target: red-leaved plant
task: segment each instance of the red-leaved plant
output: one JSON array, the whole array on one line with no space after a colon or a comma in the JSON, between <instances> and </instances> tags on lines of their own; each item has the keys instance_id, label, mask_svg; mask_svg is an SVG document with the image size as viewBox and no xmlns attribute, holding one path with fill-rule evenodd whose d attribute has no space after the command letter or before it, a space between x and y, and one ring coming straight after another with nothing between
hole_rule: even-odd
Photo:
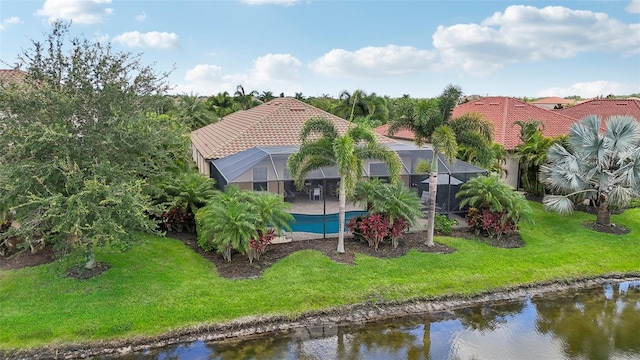
<instances>
[{"instance_id":1,"label":"red-leaved plant","mask_svg":"<svg viewBox=\"0 0 640 360\"><path fill-rule=\"evenodd\" d=\"M250 263L252 263L253 259L259 260L261 255L265 253L268 246L276 235L275 230L273 229L268 229L264 235L261 231L257 234L259 235L257 239L251 239L249 244L249 248L247 253Z\"/></svg>"},{"instance_id":2,"label":"red-leaved plant","mask_svg":"<svg viewBox=\"0 0 640 360\"><path fill-rule=\"evenodd\" d=\"M356 238L364 239L371 246L377 251L380 244L386 239L391 239L393 248L397 247L400 239L402 239L405 230L409 223L403 218L396 218L392 226L390 225L388 217L382 214L376 213L365 216L351 218L346 227L353 233Z\"/></svg>"}]
</instances>

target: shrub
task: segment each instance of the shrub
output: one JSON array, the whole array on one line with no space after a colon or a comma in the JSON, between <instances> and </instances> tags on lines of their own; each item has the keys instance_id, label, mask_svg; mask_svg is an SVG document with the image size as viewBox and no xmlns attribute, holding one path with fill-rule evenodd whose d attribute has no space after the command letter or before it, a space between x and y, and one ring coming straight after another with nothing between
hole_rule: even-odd
<instances>
[{"instance_id":1,"label":"shrub","mask_svg":"<svg viewBox=\"0 0 640 360\"><path fill-rule=\"evenodd\" d=\"M250 240L249 247L247 254L250 263L252 263L253 259L259 260L261 255L265 253L268 246L276 235L275 230L273 229L268 229L264 235L260 230L258 233L258 237Z\"/></svg>"},{"instance_id":2,"label":"shrub","mask_svg":"<svg viewBox=\"0 0 640 360\"><path fill-rule=\"evenodd\" d=\"M450 235L452 231L453 226L458 224L458 221L455 219L450 219L448 216L440 214L435 216L434 221L434 230L437 234L444 235Z\"/></svg>"},{"instance_id":3,"label":"shrub","mask_svg":"<svg viewBox=\"0 0 640 360\"><path fill-rule=\"evenodd\" d=\"M365 241L377 251L381 242L387 240L391 240L393 249L397 247L399 242L402 238L405 230L410 223L404 218L395 218L393 224L390 224L388 217L382 214L376 213L365 216L361 216L353 218L347 223L347 228L353 234L356 239Z\"/></svg>"},{"instance_id":4,"label":"shrub","mask_svg":"<svg viewBox=\"0 0 640 360\"><path fill-rule=\"evenodd\" d=\"M476 208L470 208L467 214L467 223L472 231L477 235L485 235L489 237L498 239L503 235L515 232L517 228L515 221L507 216L505 212L500 213L491 211L487 209L480 210Z\"/></svg>"},{"instance_id":5,"label":"shrub","mask_svg":"<svg viewBox=\"0 0 640 360\"><path fill-rule=\"evenodd\" d=\"M162 223L167 231L174 231L181 232L185 231L190 232L194 232L196 227L194 214L187 208L182 208L178 206L175 206L164 212L161 216Z\"/></svg>"}]
</instances>

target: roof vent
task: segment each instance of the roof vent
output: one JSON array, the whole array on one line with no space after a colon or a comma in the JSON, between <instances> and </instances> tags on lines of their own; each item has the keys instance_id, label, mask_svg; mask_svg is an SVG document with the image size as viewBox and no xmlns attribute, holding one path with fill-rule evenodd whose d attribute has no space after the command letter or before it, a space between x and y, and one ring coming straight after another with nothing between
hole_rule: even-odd
<instances>
[{"instance_id":1,"label":"roof vent","mask_svg":"<svg viewBox=\"0 0 640 360\"><path fill-rule=\"evenodd\" d=\"M516 104L513 106L518 107L524 107L527 105L523 104Z\"/></svg>"},{"instance_id":2,"label":"roof vent","mask_svg":"<svg viewBox=\"0 0 640 360\"><path fill-rule=\"evenodd\" d=\"M497 102L493 102L489 103L489 105L499 105L499 103Z\"/></svg>"},{"instance_id":3,"label":"roof vent","mask_svg":"<svg viewBox=\"0 0 640 360\"><path fill-rule=\"evenodd\" d=\"M616 103L616 105L627 105L627 103Z\"/></svg>"},{"instance_id":4,"label":"roof vent","mask_svg":"<svg viewBox=\"0 0 640 360\"><path fill-rule=\"evenodd\" d=\"M290 108L290 111L295 112L303 112L307 109L303 108Z\"/></svg>"},{"instance_id":5,"label":"roof vent","mask_svg":"<svg viewBox=\"0 0 640 360\"><path fill-rule=\"evenodd\" d=\"M475 102L475 105L484 105L484 102Z\"/></svg>"}]
</instances>

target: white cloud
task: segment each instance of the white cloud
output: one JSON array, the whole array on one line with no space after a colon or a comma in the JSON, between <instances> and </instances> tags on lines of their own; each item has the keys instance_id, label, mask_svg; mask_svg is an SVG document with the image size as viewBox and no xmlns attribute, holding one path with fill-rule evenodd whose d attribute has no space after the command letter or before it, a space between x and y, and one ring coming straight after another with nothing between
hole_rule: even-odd
<instances>
[{"instance_id":1,"label":"white cloud","mask_svg":"<svg viewBox=\"0 0 640 360\"><path fill-rule=\"evenodd\" d=\"M301 65L299 60L288 54L268 54L258 58L254 62L254 67L243 73L225 74L220 66L208 64L200 64L188 70L184 78L185 82L176 86L174 93L197 93L204 96L214 95L220 92L228 91L232 96L238 85L242 85L247 92L254 90L265 91L271 91L278 94L282 92L290 96L302 89L299 82L298 71Z\"/></svg>"},{"instance_id":2,"label":"white cloud","mask_svg":"<svg viewBox=\"0 0 640 360\"><path fill-rule=\"evenodd\" d=\"M250 5L280 5L289 6L294 5L300 1L298 0L241 0L241 2Z\"/></svg>"},{"instance_id":3,"label":"white cloud","mask_svg":"<svg viewBox=\"0 0 640 360\"><path fill-rule=\"evenodd\" d=\"M179 44L179 39L178 35L174 33L160 32L155 31L146 33L141 33L137 31L123 33L113 38L113 41L128 47L155 48L156 49L169 49L176 48Z\"/></svg>"},{"instance_id":4,"label":"white cloud","mask_svg":"<svg viewBox=\"0 0 640 360\"><path fill-rule=\"evenodd\" d=\"M75 23L82 24L95 24L103 21L105 17L113 12L112 8L107 7L111 2L111 0L45 0L42 8L35 13L40 16L47 16L51 20L62 19L67 20L71 20Z\"/></svg>"},{"instance_id":5,"label":"white cloud","mask_svg":"<svg viewBox=\"0 0 640 360\"><path fill-rule=\"evenodd\" d=\"M631 0L631 1L625 9L626 12L638 14L640 13L640 0Z\"/></svg>"},{"instance_id":6,"label":"white cloud","mask_svg":"<svg viewBox=\"0 0 640 360\"><path fill-rule=\"evenodd\" d=\"M436 55L433 51L422 50L409 46L388 45L384 47L365 47L352 52L342 49L334 49L315 60L310 64L310 68L317 73L334 77L363 78L371 78L401 75L426 70L434 66Z\"/></svg>"},{"instance_id":7,"label":"white cloud","mask_svg":"<svg viewBox=\"0 0 640 360\"><path fill-rule=\"evenodd\" d=\"M618 95L626 95L638 92L638 89L631 85L617 82L599 80L601 81L583 82L575 83L566 88L555 87L544 89L538 92L536 96L540 97L555 96L564 97L577 95L583 98L590 98L598 96L606 96L611 94Z\"/></svg>"},{"instance_id":8,"label":"white cloud","mask_svg":"<svg viewBox=\"0 0 640 360\"><path fill-rule=\"evenodd\" d=\"M610 17L607 14L581 10L574 10L559 6L553 6L538 8L531 6L516 5L507 7L504 12L497 12L479 24L459 24L447 27L439 26L433 36L433 45L439 51L444 63L453 68L461 68L466 71L487 73L502 67L505 63L562 59L570 58L586 52L619 52L630 54L637 52L640 45L640 23L626 24Z\"/></svg>"},{"instance_id":9,"label":"white cloud","mask_svg":"<svg viewBox=\"0 0 640 360\"><path fill-rule=\"evenodd\" d=\"M108 34L104 34L99 31L95 33L94 34L94 40L101 43L105 42L109 40L109 36Z\"/></svg>"},{"instance_id":10,"label":"white cloud","mask_svg":"<svg viewBox=\"0 0 640 360\"><path fill-rule=\"evenodd\" d=\"M1 21L0 22L0 30L4 30L10 25L19 24L17 23L22 23L22 21L19 17L11 16L13 17L6 18Z\"/></svg>"},{"instance_id":11,"label":"white cloud","mask_svg":"<svg viewBox=\"0 0 640 360\"><path fill-rule=\"evenodd\" d=\"M140 22L144 22L147 16L146 12L143 11L142 14L136 16L135 19L136 21Z\"/></svg>"}]
</instances>

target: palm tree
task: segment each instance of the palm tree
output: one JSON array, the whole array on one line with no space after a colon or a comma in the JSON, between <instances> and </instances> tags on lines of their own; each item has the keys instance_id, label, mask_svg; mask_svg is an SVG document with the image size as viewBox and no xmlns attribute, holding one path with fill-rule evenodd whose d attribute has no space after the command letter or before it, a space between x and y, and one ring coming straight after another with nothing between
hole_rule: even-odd
<instances>
[{"instance_id":1,"label":"palm tree","mask_svg":"<svg viewBox=\"0 0 640 360\"><path fill-rule=\"evenodd\" d=\"M242 85L238 85L234 94L234 96L236 100L241 106L243 110L246 110L252 107L253 101L253 97L258 95L258 92L254 90L248 93L245 93L245 89Z\"/></svg>"},{"instance_id":2,"label":"palm tree","mask_svg":"<svg viewBox=\"0 0 640 360\"><path fill-rule=\"evenodd\" d=\"M207 109L205 102L197 94L183 94L178 97L177 111L177 115L180 121L192 130L195 130L217 121L217 117Z\"/></svg>"},{"instance_id":3,"label":"palm tree","mask_svg":"<svg viewBox=\"0 0 640 360\"><path fill-rule=\"evenodd\" d=\"M521 176L522 185L525 191L534 195L539 196L544 194L544 186L539 180L539 172L540 166L544 164L546 160L548 149L558 140L546 137L542 134L543 124L535 120L530 120L526 121L517 121L513 124L520 126L520 137L521 143L516 148L515 156L519 163L522 169Z\"/></svg>"},{"instance_id":4,"label":"palm tree","mask_svg":"<svg viewBox=\"0 0 640 360\"><path fill-rule=\"evenodd\" d=\"M259 99L264 102L267 102L275 98L275 97L271 91L264 91L259 95ZM283 95L282 97L284 97Z\"/></svg>"},{"instance_id":5,"label":"palm tree","mask_svg":"<svg viewBox=\"0 0 640 360\"><path fill-rule=\"evenodd\" d=\"M582 201L589 198L598 204L596 224L603 225L610 225L610 206L626 206L633 196L637 196L640 183L640 125L637 120L630 116L613 116L606 120L604 133L600 132L602 122L600 116L590 115L572 125L565 146L557 143L550 147L547 154L548 163L541 167L541 179L556 195L546 195L543 200L546 209L566 214L573 212L573 200Z\"/></svg>"},{"instance_id":6,"label":"palm tree","mask_svg":"<svg viewBox=\"0 0 640 360\"><path fill-rule=\"evenodd\" d=\"M221 118L233 112L233 98L228 95L230 94L226 91L219 93L215 96L210 97L209 100L213 106L217 116Z\"/></svg>"},{"instance_id":7,"label":"palm tree","mask_svg":"<svg viewBox=\"0 0 640 360\"><path fill-rule=\"evenodd\" d=\"M402 129L406 129L412 131L414 135L414 141L417 146L421 146L429 140L433 147L433 154L430 162L429 189L427 236L425 245L434 246L433 238L436 210L436 205L438 166L439 155L443 155L444 159L450 162L455 161L458 148L457 139L467 144L476 146L481 154L490 153L490 150L485 150L481 147L490 146L491 140L486 137L493 132L488 122L474 122L473 117L465 117L459 120L451 120L451 114L453 109L458 103L462 95L460 87L453 85L448 85L437 100L437 106L427 100L423 100L416 102L414 107L403 107L405 113L396 113L396 117L390 121L388 132L390 136Z\"/></svg>"},{"instance_id":8,"label":"palm tree","mask_svg":"<svg viewBox=\"0 0 640 360\"><path fill-rule=\"evenodd\" d=\"M377 142L374 132L368 128L352 124L342 136L332 122L323 118L312 118L305 123L301 131L300 138L302 143L298 152L290 156L288 162L289 173L294 177L296 186L302 188L306 176L309 172L319 168L336 166L340 176L339 197L339 237L337 249L338 253L344 253L345 204L347 196L352 194L357 182L363 175L363 160L368 159L377 159L385 161L388 167L390 177L393 182L399 181L401 163L397 154Z\"/></svg>"}]
</instances>

